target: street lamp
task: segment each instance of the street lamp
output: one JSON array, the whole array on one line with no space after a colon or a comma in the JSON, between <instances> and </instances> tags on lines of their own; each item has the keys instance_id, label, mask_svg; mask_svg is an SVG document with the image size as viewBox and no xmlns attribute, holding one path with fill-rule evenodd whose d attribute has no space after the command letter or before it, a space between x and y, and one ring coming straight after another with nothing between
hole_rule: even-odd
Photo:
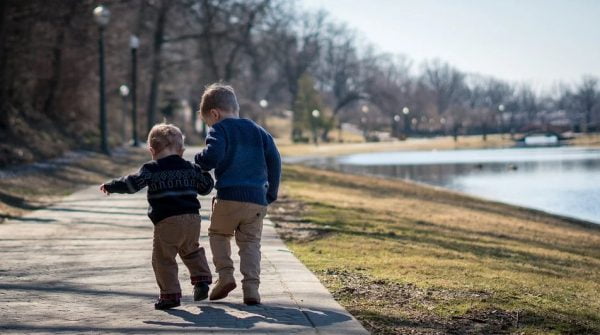
<instances>
[{"instance_id":1,"label":"street lamp","mask_svg":"<svg viewBox=\"0 0 600 335\"><path fill-rule=\"evenodd\" d=\"M110 20L110 11L105 6L99 5L93 11L94 19L99 28L99 37L98 41L99 51L99 72L100 80L99 89L100 111L100 121L101 149L106 155L110 154L108 146L107 137L106 109L105 92L105 77L104 54L104 29Z\"/></svg>"},{"instance_id":2,"label":"street lamp","mask_svg":"<svg viewBox=\"0 0 600 335\"><path fill-rule=\"evenodd\" d=\"M317 121L320 115L320 111L316 109L312 111L312 117L313 123L312 121L313 127L313 141L315 145L318 145L317 132Z\"/></svg>"},{"instance_id":3,"label":"street lamp","mask_svg":"<svg viewBox=\"0 0 600 335\"><path fill-rule=\"evenodd\" d=\"M392 135L396 137L398 137L399 129L399 123L401 119L400 115L396 114L393 118L394 123L393 124Z\"/></svg>"},{"instance_id":4,"label":"street lamp","mask_svg":"<svg viewBox=\"0 0 600 335\"><path fill-rule=\"evenodd\" d=\"M119 87L119 92L122 98L122 109L123 107L122 116L122 136L123 140L125 140L126 134L126 125L127 103L127 98L129 95L130 91L127 85L124 84Z\"/></svg>"},{"instance_id":5,"label":"street lamp","mask_svg":"<svg viewBox=\"0 0 600 335\"><path fill-rule=\"evenodd\" d=\"M363 105L361 109L362 112L366 114L369 112L369 107L367 105Z\"/></svg>"},{"instance_id":6,"label":"street lamp","mask_svg":"<svg viewBox=\"0 0 600 335\"><path fill-rule=\"evenodd\" d=\"M404 120L405 136L408 137L408 135L410 128L409 119L409 115L410 111L408 107L403 107L402 112L404 116Z\"/></svg>"},{"instance_id":7,"label":"street lamp","mask_svg":"<svg viewBox=\"0 0 600 335\"><path fill-rule=\"evenodd\" d=\"M130 39L131 59L131 84L132 118L132 145L138 147L137 124L137 99L136 95L137 81L137 50L139 47L139 40L137 36L131 35Z\"/></svg>"},{"instance_id":8,"label":"street lamp","mask_svg":"<svg viewBox=\"0 0 600 335\"><path fill-rule=\"evenodd\" d=\"M505 107L503 104L499 104L498 106L499 116L499 118L495 119L500 121L498 122L497 120L499 131L502 135L502 138L504 138L504 129L505 131L504 122L504 115Z\"/></svg>"},{"instance_id":9,"label":"street lamp","mask_svg":"<svg viewBox=\"0 0 600 335\"><path fill-rule=\"evenodd\" d=\"M268 106L269 105L267 100L266 99L262 99L259 101L259 105L263 110L263 112L260 117L262 120L263 121L262 124L263 127L267 127L267 120L266 109Z\"/></svg>"}]
</instances>

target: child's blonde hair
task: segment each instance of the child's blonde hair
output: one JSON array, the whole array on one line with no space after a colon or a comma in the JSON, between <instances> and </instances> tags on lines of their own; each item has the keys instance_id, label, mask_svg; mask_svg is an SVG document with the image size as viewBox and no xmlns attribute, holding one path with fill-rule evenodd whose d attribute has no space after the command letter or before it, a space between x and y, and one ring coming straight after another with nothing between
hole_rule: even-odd
<instances>
[{"instance_id":1,"label":"child's blonde hair","mask_svg":"<svg viewBox=\"0 0 600 335\"><path fill-rule=\"evenodd\" d=\"M160 123L162 124L157 124L149 131L147 142L149 147L151 147L157 154L166 148L172 148L176 150L181 150L184 146L184 137L180 129L174 125L170 124Z\"/></svg>"}]
</instances>

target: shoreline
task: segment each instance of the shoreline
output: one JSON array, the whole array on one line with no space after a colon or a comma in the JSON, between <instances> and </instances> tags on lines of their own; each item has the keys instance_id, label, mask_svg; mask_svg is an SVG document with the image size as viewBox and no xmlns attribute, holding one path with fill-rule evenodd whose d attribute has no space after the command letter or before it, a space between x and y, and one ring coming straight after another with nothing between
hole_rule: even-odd
<instances>
[{"instance_id":1,"label":"shoreline","mask_svg":"<svg viewBox=\"0 0 600 335\"><path fill-rule=\"evenodd\" d=\"M399 150L395 148L390 150L360 151L349 153L340 153L329 155L317 154L297 156L289 156L283 157L282 161L286 164L293 165L299 165L358 176L372 177L387 180L398 181L398 180L416 184L420 186L431 187L441 190L455 192L455 193L487 201L491 201L510 206L513 206L542 213L559 217L566 220L571 220L580 224L589 225L600 227L600 219L598 222L575 216L570 216L566 214L549 211L542 208L530 207L524 204L512 203L497 199L463 191L453 189L412 179L399 178L390 176L366 173L343 171L327 165L326 160L352 155L387 152L413 152L446 151L463 150L510 149L529 148L533 149L542 148L555 148L553 147L538 146L536 147L495 147L487 147L483 148L467 147L436 149L409 149ZM576 144L556 146L556 148L596 149L599 147L587 144ZM421 165L428 165L426 164L410 164L406 166ZM434 166L440 163L435 163Z\"/></svg>"},{"instance_id":2,"label":"shoreline","mask_svg":"<svg viewBox=\"0 0 600 335\"><path fill-rule=\"evenodd\" d=\"M364 153L397 151L442 150L471 149L485 149L518 148L515 141L502 135L489 135L486 141L482 140L481 136L477 135L470 136L461 136L456 143L451 136L426 138L410 138L404 141L378 142L346 143L320 143L319 145L309 144L300 144L278 143L278 147L282 156L289 157L318 157L335 156ZM600 134L589 134L576 137L560 147L585 147L596 148L600 147Z\"/></svg>"},{"instance_id":3,"label":"shoreline","mask_svg":"<svg viewBox=\"0 0 600 335\"><path fill-rule=\"evenodd\" d=\"M510 207L516 210L527 211L541 215L548 215L575 225L595 229L600 229L600 221L598 223L580 218L565 215L558 213L549 212L542 209L535 208L517 204L509 203L494 199L478 195L452 189L415 180L398 178L388 176L341 171L336 169L322 166L320 167L302 164L303 163L284 163L288 166L300 166L317 169L325 171L349 175L359 177L373 178L395 182L401 182L414 185L418 187L430 188L436 191L445 192L468 198L472 198L478 201L484 202L488 202Z\"/></svg>"}]
</instances>

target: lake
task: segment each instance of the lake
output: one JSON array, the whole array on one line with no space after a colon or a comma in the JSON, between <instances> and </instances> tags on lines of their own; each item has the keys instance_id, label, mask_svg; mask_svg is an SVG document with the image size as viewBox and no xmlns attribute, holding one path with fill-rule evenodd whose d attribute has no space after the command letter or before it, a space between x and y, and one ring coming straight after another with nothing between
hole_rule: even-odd
<instances>
[{"instance_id":1,"label":"lake","mask_svg":"<svg viewBox=\"0 0 600 335\"><path fill-rule=\"evenodd\" d=\"M405 179L442 187L485 198L585 220L600 224L600 149L573 147L553 147L549 148L522 148L463 150L389 152L361 154L310 160L307 164L324 166L345 172Z\"/></svg>"}]
</instances>

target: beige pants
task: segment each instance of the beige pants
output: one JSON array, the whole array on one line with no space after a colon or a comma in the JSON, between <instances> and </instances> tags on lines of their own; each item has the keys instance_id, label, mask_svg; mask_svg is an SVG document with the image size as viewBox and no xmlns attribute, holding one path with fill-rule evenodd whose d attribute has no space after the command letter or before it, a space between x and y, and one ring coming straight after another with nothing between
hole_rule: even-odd
<instances>
[{"instance_id":1,"label":"beige pants","mask_svg":"<svg viewBox=\"0 0 600 335\"><path fill-rule=\"evenodd\" d=\"M154 239L153 246L152 263L157 282L160 289L160 296L164 299L177 299L181 297L181 290L178 278L178 266L175 258L178 253L182 261L189 270L192 284L203 282L211 283L212 279L210 269L208 265L204 250L198 243L200 232L201 217L196 214L185 214L166 218L155 225L154 230Z\"/></svg>"},{"instance_id":2,"label":"beige pants","mask_svg":"<svg viewBox=\"0 0 600 335\"><path fill-rule=\"evenodd\" d=\"M251 203L214 199L209 234L210 245L213 255L213 261L220 278L233 278L234 265L231 256L231 249L230 240L233 235L239 248L240 264L240 271L243 276L243 287L258 289L260 282L260 267L261 255L260 246L263 223L267 210L266 206Z\"/></svg>"}]
</instances>

